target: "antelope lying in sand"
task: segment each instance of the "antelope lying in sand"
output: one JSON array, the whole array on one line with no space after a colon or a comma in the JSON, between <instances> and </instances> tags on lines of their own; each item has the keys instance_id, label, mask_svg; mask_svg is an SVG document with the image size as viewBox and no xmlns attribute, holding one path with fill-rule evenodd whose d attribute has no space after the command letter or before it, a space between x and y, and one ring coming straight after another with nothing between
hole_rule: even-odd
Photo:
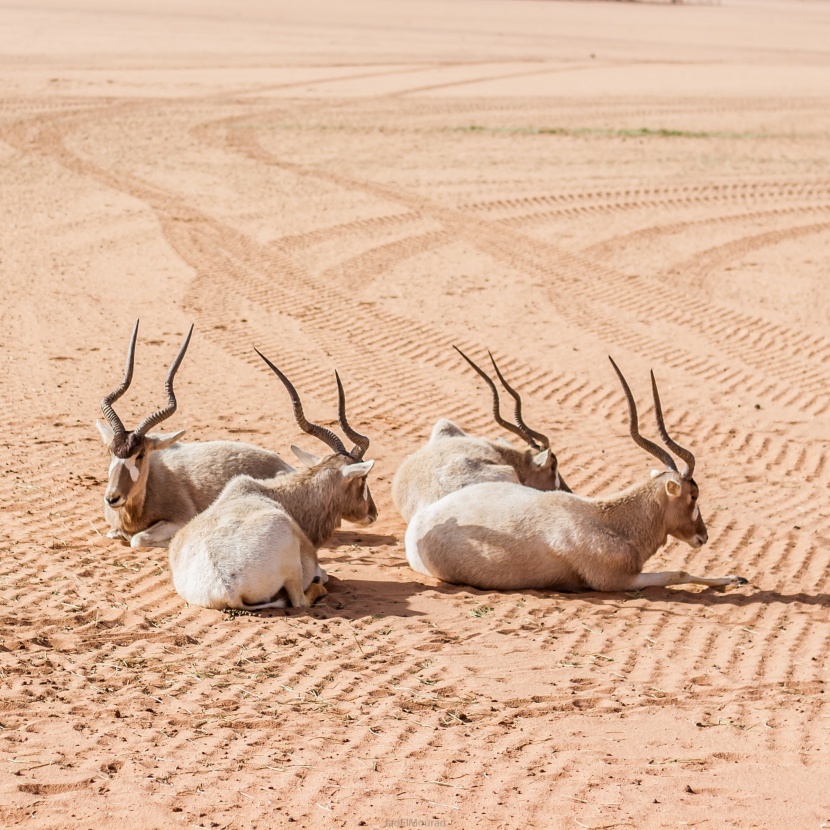
<instances>
[{"instance_id":1,"label":"antelope lying in sand","mask_svg":"<svg viewBox=\"0 0 830 830\"><path fill-rule=\"evenodd\" d=\"M127 540L132 547L166 547L177 530L212 503L230 479L243 473L259 478L270 477L293 469L275 453L239 442L219 441L200 443L179 443L184 430L165 434L148 432L175 413L177 405L173 387L173 380L190 342L192 327L168 372L165 384L169 405L144 419L134 430L127 431L112 405L128 390L132 379L138 324L137 320L128 351L125 375L121 385L103 399L101 407L108 423L95 422L111 455L105 498L105 516L112 529L107 536Z\"/></svg>"},{"instance_id":2,"label":"antelope lying in sand","mask_svg":"<svg viewBox=\"0 0 830 830\"><path fill-rule=\"evenodd\" d=\"M346 421L344 389L337 376L340 426L355 445L350 452L332 431L306 421L299 396L287 377L275 365L259 354L282 381L290 395L299 428L325 442L335 452L322 459L294 449L314 465L309 468L262 481L248 476L237 477L226 486L217 500L179 532L170 545L170 562L176 591L190 604L206 607L254 610L291 606L304 608L326 592L322 585L326 578L318 563L317 551L344 519L360 524L370 524L378 516L366 479L374 461L362 461L370 440L354 431Z\"/></svg>"},{"instance_id":3,"label":"antelope lying in sand","mask_svg":"<svg viewBox=\"0 0 830 830\"><path fill-rule=\"evenodd\" d=\"M482 589L538 589L620 591L688 583L710 586L733 586L745 584L747 580L733 575L717 578L696 577L684 572L642 573L642 566L672 535L697 549L707 541L708 533L698 506L698 486L692 477L695 457L667 436L656 384L651 374L657 426L665 445L685 462L681 472L669 452L639 435L636 406L627 382L612 360L628 401L630 433L636 443L666 465L663 471L654 471L650 480L605 499L582 497L561 492L541 492L511 483L485 483L468 486L419 511L413 518L406 533L406 556L415 571L452 583L469 585Z\"/></svg>"},{"instance_id":4,"label":"antelope lying in sand","mask_svg":"<svg viewBox=\"0 0 830 830\"><path fill-rule=\"evenodd\" d=\"M522 417L520 396L504 379L492 355L488 353L499 380L515 401L515 425L504 420L500 414L498 391L492 379L458 348L453 347L489 386L493 396L493 417L499 425L523 439L528 445L527 449L517 450L504 440L492 440L471 436L451 421L443 418L437 422L426 445L404 460L393 478L392 489L393 501L407 523L418 510L450 493L474 483L499 481L520 484L540 490L570 490L560 476L556 457L546 436L527 427Z\"/></svg>"}]
</instances>

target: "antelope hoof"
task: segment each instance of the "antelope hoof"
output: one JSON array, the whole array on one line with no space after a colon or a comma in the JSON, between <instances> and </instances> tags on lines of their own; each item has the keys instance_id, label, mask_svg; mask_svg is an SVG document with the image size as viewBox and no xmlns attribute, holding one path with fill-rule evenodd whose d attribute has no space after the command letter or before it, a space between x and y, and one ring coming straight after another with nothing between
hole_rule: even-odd
<instances>
[{"instance_id":1,"label":"antelope hoof","mask_svg":"<svg viewBox=\"0 0 830 830\"><path fill-rule=\"evenodd\" d=\"M722 593L729 588L742 586L748 584L748 580L742 577L735 575L730 575L722 579L724 581L719 585L714 588Z\"/></svg>"},{"instance_id":2,"label":"antelope hoof","mask_svg":"<svg viewBox=\"0 0 830 830\"><path fill-rule=\"evenodd\" d=\"M309 606L313 605L318 600L328 594L328 592L321 582L314 581L305 592L305 598Z\"/></svg>"}]
</instances>

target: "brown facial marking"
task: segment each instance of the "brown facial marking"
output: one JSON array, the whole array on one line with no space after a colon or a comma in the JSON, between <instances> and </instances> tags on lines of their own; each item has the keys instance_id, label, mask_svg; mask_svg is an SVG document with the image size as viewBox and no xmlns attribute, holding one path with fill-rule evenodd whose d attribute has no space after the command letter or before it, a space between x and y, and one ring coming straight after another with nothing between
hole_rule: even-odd
<instances>
[{"instance_id":1,"label":"brown facial marking","mask_svg":"<svg viewBox=\"0 0 830 830\"><path fill-rule=\"evenodd\" d=\"M144 436L137 436L132 430L121 435L114 436L110 446L110 452L115 456L119 458L126 459L138 453L142 448L144 444Z\"/></svg>"}]
</instances>

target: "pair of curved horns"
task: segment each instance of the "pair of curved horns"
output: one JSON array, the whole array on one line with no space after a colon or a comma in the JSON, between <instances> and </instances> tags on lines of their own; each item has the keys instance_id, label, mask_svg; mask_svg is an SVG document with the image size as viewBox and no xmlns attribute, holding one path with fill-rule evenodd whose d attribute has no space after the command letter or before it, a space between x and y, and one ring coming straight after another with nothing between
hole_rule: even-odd
<instances>
[{"instance_id":1,"label":"pair of curved horns","mask_svg":"<svg viewBox=\"0 0 830 830\"><path fill-rule=\"evenodd\" d=\"M102 412L113 429L114 437L119 438L123 437L127 431L122 421L113 408L112 404L120 398L130 386L133 376L135 349L139 323L137 319L132 335L128 351L124 378L120 386L106 396L101 403ZM165 389L168 399L168 403L166 407L155 412L144 419L132 432L136 436L144 436L149 430L175 413L177 404L173 388L173 380L187 350L193 330L192 324L184 342L169 369L165 381Z\"/></svg>"},{"instance_id":2,"label":"pair of curved horns","mask_svg":"<svg viewBox=\"0 0 830 830\"><path fill-rule=\"evenodd\" d=\"M300 429L324 442L336 453L346 455L357 461L362 460L369 446L369 438L355 431L347 421L345 407L345 393L339 375L335 370L338 391L338 417L341 428L348 438L355 443L351 451L346 450L345 446L336 434L325 427L311 423L306 419L300 398L294 386L280 369L276 366L257 349L254 350L280 379L289 393L292 403L295 419Z\"/></svg>"},{"instance_id":3,"label":"pair of curved horns","mask_svg":"<svg viewBox=\"0 0 830 830\"><path fill-rule=\"evenodd\" d=\"M522 407L520 395L507 383L500 371L491 352L488 349L488 354L500 382L515 401L514 414L517 425L512 424L504 420L500 414L499 398L497 388L491 378L465 354L456 346L452 346L490 387L493 395L493 415L496 422L501 426L526 441L531 448L538 451L551 448L549 439L543 434L529 428L525 423L522 417Z\"/></svg>"},{"instance_id":4,"label":"pair of curved horns","mask_svg":"<svg viewBox=\"0 0 830 830\"><path fill-rule=\"evenodd\" d=\"M675 461L667 451L640 435L638 425L638 418L636 406L632 393L621 371L611 356L608 357L620 381L627 399L629 411L629 424L631 436L636 443L663 463L667 468L679 473L682 479L690 479L693 475L695 464L695 459L692 453L678 444L669 436L665 427L660 400L655 377L653 371L650 372L657 425L662 439L666 446L684 461L684 467L682 471L678 471Z\"/></svg>"}]
</instances>

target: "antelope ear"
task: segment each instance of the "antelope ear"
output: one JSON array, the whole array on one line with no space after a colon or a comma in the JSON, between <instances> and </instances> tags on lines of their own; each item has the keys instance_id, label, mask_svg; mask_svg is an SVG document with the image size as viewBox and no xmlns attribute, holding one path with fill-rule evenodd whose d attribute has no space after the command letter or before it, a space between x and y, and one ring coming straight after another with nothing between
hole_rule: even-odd
<instances>
[{"instance_id":1,"label":"antelope ear","mask_svg":"<svg viewBox=\"0 0 830 830\"><path fill-rule=\"evenodd\" d=\"M369 473L373 466L374 460L367 461L351 464L343 468L342 469L342 474L345 478L350 479L357 477L365 477Z\"/></svg>"},{"instance_id":2,"label":"antelope ear","mask_svg":"<svg viewBox=\"0 0 830 830\"><path fill-rule=\"evenodd\" d=\"M666 482L666 491L670 497L676 497L680 495L682 489L682 485L673 478L669 478Z\"/></svg>"},{"instance_id":3,"label":"antelope ear","mask_svg":"<svg viewBox=\"0 0 830 830\"><path fill-rule=\"evenodd\" d=\"M321 458L292 444L290 448L300 462L309 467L313 467L320 463Z\"/></svg>"},{"instance_id":4,"label":"antelope ear","mask_svg":"<svg viewBox=\"0 0 830 830\"><path fill-rule=\"evenodd\" d=\"M650 476L651 478L655 478L661 475L662 471L658 469L652 469L650 472Z\"/></svg>"},{"instance_id":5,"label":"antelope ear","mask_svg":"<svg viewBox=\"0 0 830 830\"><path fill-rule=\"evenodd\" d=\"M96 425L104 443L108 447L110 446L114 435L114 432L110 426L96 419Z\"/></svg>"},{"instance_id":6,"label":"antelope ear","mask_svg":"<svg viewBox=\"0 0 830 830\"><path fill-rule=\"evenodd\" d=\"M554 457L550 449L545 449L534 456L532 464L536 467L543 469L552 466Z\"/></svg>"},{"instance_id":7,"label":"antelope ear","mask_svg":"<svg viewBox=\"0 0 830 830\"><path fill-rule=\"evenodd\" d=\"M433 427L429 441L436 441L444 438L457 437L462 437L467 436L465 432L453 422L447 419L440 419Z\"/></svg>"},{"instance_id":8,"label":"antelope ear","mask_svg":"<svg viewBox=\"0 0 830 830\"><path fill-rule=\"evenodd\" d=\"M169 433L162 433L152 434L145 436L146 445L147 451L153 451L163 449L170 446L180 439L186 430Z\"/></svg>"}]
</instances>

